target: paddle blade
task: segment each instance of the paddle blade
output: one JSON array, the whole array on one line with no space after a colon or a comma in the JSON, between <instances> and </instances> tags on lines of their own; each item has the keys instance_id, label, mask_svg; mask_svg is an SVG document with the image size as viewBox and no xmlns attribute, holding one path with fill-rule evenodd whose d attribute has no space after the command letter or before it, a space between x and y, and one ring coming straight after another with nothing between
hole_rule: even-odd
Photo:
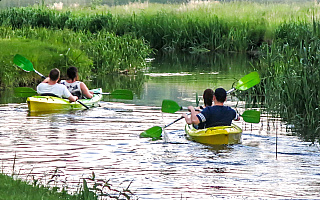
<instances>
[{"instance_id":1,"label":"paddle blade","mask_svg":"<svg viewBox=\"0 0 320 200\"><path fill-rule=\"evenodd\" d=\"M175 101L171 100L163 100L162 103L161 111L167 113L176 113L174 112L178 111L182 109L182 107L178 105Z\"/></svg>"},{"instance_id":2,"label":"paddle blade","mask_svg":"<svg viewBox=\"0 0 320 200\"><path fill-rule=\"evenodd\" d=\"M22 56L18 54L17 53L14 57L13 62L20 68L28 72L33 71L34 71L33 65L29 60Z\"/></svg>"},{"instance_id":3,"label":"paddle blade","mask_svg":"<svg viewBox=\"0 0 320 200\"><path fill-rule=\"evenodd\" d=\"M259 123L260 121L260 113L259 111L251 110L246 110L248 111L243 111L245 112L241 115L244 121L250 123Z\"/></svg>"},{"instance_id":4,"label":"paddle blade","mask_svg":"<svg viewBox=\"0 0 320 200\"><path fill-rule=\"evenodd\" d=\"M123 89L119 89L121 90L116 90L114 91L110 94L112 98L119 99L132 100L133 98L133 92L129 90Z\"/></svg>"},{"instance_id":5,"label":"paddle blade","mask_svg":"<svg viewBox=\"0 0 320 200\"><path fill-rule=\"evenodd\" d=\"M235 89L240 90L246 90L258 84L259 82L260 84L260 78L258 72L254 71L256 72L252 72L241 78L238 82L235 88Z\"/></svg>"},{"instance_id":6,"label":"paddle blade","mask_svg":"<svg viewBox=\"0 0 320 200\"><path fill-rule=\"evenodd\" d=\"M160 138L162 133L162 127L159 126L155 126L141 133L140 136L142 138Z\"/></svg>"},{"instance_id":7,"label":"paddle blade","mask_svg":"<svg viewBox=\"0 0 320 200\"><path fill-rule=\"evenodd\" d=\"M37 95L37 93L34 89L26 87L16 87L18 88L14 88L14 90L15 96L20 97L28 97L32 96Z\"/></svg>"}]
</instances>

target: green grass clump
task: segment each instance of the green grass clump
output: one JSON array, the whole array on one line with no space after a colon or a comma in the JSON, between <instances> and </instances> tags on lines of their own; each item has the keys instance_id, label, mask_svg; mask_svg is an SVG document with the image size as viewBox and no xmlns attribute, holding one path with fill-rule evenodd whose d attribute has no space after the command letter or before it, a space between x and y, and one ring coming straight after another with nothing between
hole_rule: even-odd
<instances>
[{"instance_id":1,"label":"green grass clump","mask_svg":"<svg viewBox=\"0 0 320 200\"><path fill-rule=\"evenodd\" d=\"M0 199L7 200L42 200L44 199L49 200L66 199L64 200L81 199L76 196L73 196L66 193L66 191L58 192L54 189L50 189L46 187L42 186L34 186L30 185L23 181L18 179L16 180L9 176L2 174L0 174Z\"/></svg>"}]
</instances>

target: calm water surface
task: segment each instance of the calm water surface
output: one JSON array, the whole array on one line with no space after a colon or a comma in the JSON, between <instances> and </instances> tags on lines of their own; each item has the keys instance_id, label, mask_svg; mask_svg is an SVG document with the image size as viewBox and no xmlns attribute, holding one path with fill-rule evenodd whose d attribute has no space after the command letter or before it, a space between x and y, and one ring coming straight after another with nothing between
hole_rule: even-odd
<instances>
[{"instance_id":1,"label":"calm water surface","mask_svg":"<svg viewBox=\"0 0 320 200\"><path fill-rule=\"evenodd\" d=\"M58 185L65 185L72 191L76 191L82 178L89 178L94 171L96 179L109 180L115 189L128 188L134 193L134 199L247 199L268 198L291 199L319 199L320 181L320 159L319 146L304 142L287 132L285 124L278 119L263 117L259 124L249 124L242 121L235 123L243 128L242 144L227 146L208 146L188 140L183 130L185 122L179 121L166 129L168 140L152 141L147 138L138 138L141 132L155 126L168 124L181 116L182 112L175 114L160 113L161 101L166 98L176 100L183 106L194 105L195 93L200 93L207 87L215 88L221 86L229 89L236 78L240 78L251 70L250 65L242 64L238 67L229 63L226 68L212 66L199 69L180 70L180 73L164 69L164 72L151 68L147 75L147 79L141 85L140 92L133 101L114 102L102 101L100 107L84 111L30 116L27 111L27 105L18 99L11 99L11 103L2 103L0 109L0 133L1 141L0 154L2 169L5 173L11 174L14 166L14 170L20 178L31 180L33 176L45 184L50 180L55 169L60 176L54 178ZM237 99L229 96L227 104L234 107ZM244 111L243 102L239 102L237 108L240 113ZM10 97L10 91L1 95ZM152 65L161 64L156 62Z\"/></svg>"}]
</instances>

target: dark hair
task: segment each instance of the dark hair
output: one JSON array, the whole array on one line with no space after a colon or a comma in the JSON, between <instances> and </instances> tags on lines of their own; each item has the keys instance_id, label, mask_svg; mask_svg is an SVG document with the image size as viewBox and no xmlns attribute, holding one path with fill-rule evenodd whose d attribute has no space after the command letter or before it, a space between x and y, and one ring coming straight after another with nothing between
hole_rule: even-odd
<instances>
[{"instance_id":1,"label":"dark hair","mask_svg":"<svg viewBox=\"0 0 320 200\"><path fill-rule=\"evenodd\" d=\"M222 88L217 88L214 93L215 96L217 101L219 102L223 102L222 103L226 100L226 94L227 96L226 91L226 90Z\"/></svg>"},{"instance_id":2,"label":"dark hair","mask_svg":"<svg viewBox=\"0 0 320 200\"><path fill-rule=\"evenodd\" d=\"M203 94L204 105L207 106L212 106L213 97L214 93L212 89L206 89Z\"/></svg>"},{"instance_id":3,"label":"dark hair","mask_svg":"<svg viewBox=\"0 0 320 200\"><path fill-rule=\"evenodd\" d=\"M60 73L59 69L55 68L51 70L49 74L49 78L53 81L55 81L59 79L60 77Z\"/></svg>"},{"instance_id":4,"label":"dark hair","mask_svg":"<svg viewBox=\"0 0 320 200\"><path fill-rule=\"evenodd\" d=\"M67 75L69 79L73 80L78 78L78 69L76 67L72 66L68 68L67 71Z\"/></svg>"}]
</instances>

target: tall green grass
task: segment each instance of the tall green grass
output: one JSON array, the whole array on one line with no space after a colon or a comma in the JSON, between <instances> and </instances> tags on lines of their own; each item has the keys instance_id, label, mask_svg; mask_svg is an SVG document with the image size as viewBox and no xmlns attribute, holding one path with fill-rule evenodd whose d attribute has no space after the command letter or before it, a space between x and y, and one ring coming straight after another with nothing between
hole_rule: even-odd
<instances>
[{"instance_id":1,"label":"tall green grass","mask_svg":"<svg viewBox=\"0 0 320 200\"><path fill-rule=\"evenodd\" d=\"M318 13L319 8L310 3L302 4L264 4L245 2L229 2L221 3L210 2L194 3L184 4L172 4L166 5L160 4L138 3L113 7L103 6L93 9L82 8L78 10L70 9L66 9L62 11L56 11L39 8L16 8L0 11L0 24L18 29L22 27L42 27L58 29L70 29L74 31L89 31L93 34L103 30L118 35L124 35L128 34L138 38L143 38L150 43L151 47L156 49L175 50L184 50L191 51L195 49L207 49L213 51L232 51L241 52L255 50L261 45L263 41L272 40L274 31L278 26L286 21L291 20L304 19L310 21L311 17L314 13Z\"/></svg>"},{"instance_id":2,"label":"tall green grass","mask_svg":"<svg viewBox=\"0 0 320 200\"><path fill-rule=\"evenodd\" d=\"M52 68L56 67L60 69L63 75L69 66L73 65L79 68L80 79L84 80L90 78L93 73L104 74L126 70L134 72L146 66L145 58L150 54L151 50L144 40L132 38L129 34L120 37L107 32L100 32L96 34L92 34L84 31L75 32L70 30L55 30L44 28L37 28L25 27L13 30L8 27L0 27L0 42L2 47L0 51L2 59L2 66L0 69L1 78L0 83L2 87L9 86L17 86L32 85L40 81L40 77L35 76L35 74L27 74L14 67L12 60L15 54L18 53L24 56L31 61L36 69L46 76Z\"/></svg>"},{"instance_id":3,"label":"tall green grass","mask_svg":"<svg viewBox=\"0 0 320 200\"><path fill-rule=\"evenodd\" d=\"M261 50L262 54L261 58L260 71L264 78L262 82L259 86L259 93L265 97L265 104L269 111L275 113L289 123L293 124L294 130L307 141L316 142L320 137L320 113L319 109L320 105L320 70L319 66L320 62L320 21L315 19L311 24L304 21L295 21L282 24L275 32L276 37L272 46L264 45Z\"/></svg>"}]
</instances>

